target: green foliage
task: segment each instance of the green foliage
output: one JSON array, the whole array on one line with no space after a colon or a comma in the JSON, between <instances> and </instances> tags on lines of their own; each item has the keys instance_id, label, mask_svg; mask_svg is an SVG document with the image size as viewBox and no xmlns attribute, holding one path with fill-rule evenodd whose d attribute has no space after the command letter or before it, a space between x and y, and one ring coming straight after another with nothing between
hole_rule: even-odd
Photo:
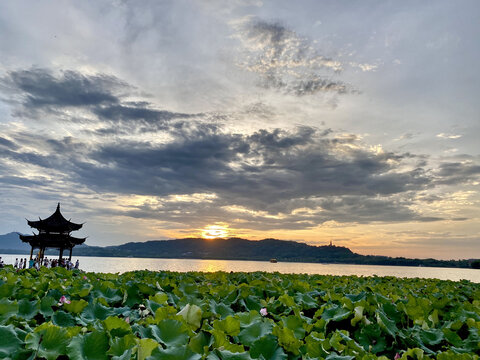
<instances>
[{"instance_id":1,"label":"green foliage","mask_svg":"<svg viewBox=\"0 0 480 360\"><path fill-rule=\"evenodd\" d=\"M73 360L107 360L107 352L109 348L109 344L107 334L103 331L99 331L95 330L85 335L78 335L73 338L67 348L68 352L68 356Z\"/></svg>"},{"instance_id":2,"label":"green foliage","mask_svg":"<svg viewBox=\"0 0 480 360\"><path fill-rule=\"evenodd\" d=\"M22 342L19 338L17 334L13 325L7 326L0 326L0 358L5 358L9 357L13 354L17 353L21 348Z\"/></svg>"},{"instance_id":3,"label":"green foliage","mask_svg":"<svg viewBox=\"0 0 480 360\"><path fill-rule=\"evenodd\" d=\"M277 338L271 334L267 335L259 338L253 342L250 348L250 353L253 358L258 358L262 355L265 360L276 360L287 359L287 356L284 351L282 347L279 346Z\"/></svg>"},{"instance_id":4,"label":"green foliage","mask_svg":"<svg viewBox=\"0 0 480 360\"><path fill-rule=\"evenodd\" d=\"M61 355L66 355L66 348L70 341L70 337L67 330L50 323L44 323L36 328L33 332L28 334L25 339L25 345L27 349L31 350L36 356L45 358L48 360L55 360Z\"/></svg>"},{"instance_id":5,"label":"green foliage","mask_svg":"<svg viewBox=\"0 0 480 360\"><path fill-rule=\"evenodd\" d=\"M88 360L167 359L191 360L254 359L264 360L283 359L339 359L384 360L396 358L406 359L471 360L480 359L480 284L422 279L405 279L372 277L270 274L266 273L184 273L139 271L122 274L89 274L61 269L24 270L17 272L10 268L0 269L0 358L25 359L60 359L64 358ZM266 307L268 315L262 316L259 311ZM67 301L59 301L63 295Z\"/></svg>"},{"instance_id":6,"label":"green foliage","mask_svg":"<svg viewBox=\"0 0 480 360\"><path fill-rule=\"evenodd\" d=\"M159 347L153 350L151 356L146 359L148 360L157 360L155 359L164 360L200 360L202 356L198 354L191 351L187 346L183 345L184 346L170 347L166 349L162 349Z\"/></svg>"},{"instance_id":7,"label":"green foliage","mask_svg":"<svg viewBox=\"0 0 480 360\"><path fill-rule=\"evenodd\" d=\"M187 304L178 314L178 315L182 316L185 322L189 325L195 330L199 328L201 326L202 312L201 308L196 305Z\"/></svg>"},{"instance_id":8,"label":"green foliage","mask_svg":"<svg viewBox=\"0 0 480 360\"><path fill-rule=\"evenodd\" d=\"M154 340L149 338L143 338L145 339L141 339L138 341L137 358L139 360L144 360L151 355L152 351L157 348L158 348L159 344Z\"/></svg>"},{"instance_id":9,"label":"green foliage","mask_svg":"<svg viewBox=\"0 0 480 360\"><path fill-rule=\"evenodd\" d=\"M166 319L161 321L158 325L153 325L151 326L153 338L168 347L173 346L184 345L188 343L189 337L188 331L185 325L180 322L180 321L172 319Z\"/></svg>"}]
</instances>

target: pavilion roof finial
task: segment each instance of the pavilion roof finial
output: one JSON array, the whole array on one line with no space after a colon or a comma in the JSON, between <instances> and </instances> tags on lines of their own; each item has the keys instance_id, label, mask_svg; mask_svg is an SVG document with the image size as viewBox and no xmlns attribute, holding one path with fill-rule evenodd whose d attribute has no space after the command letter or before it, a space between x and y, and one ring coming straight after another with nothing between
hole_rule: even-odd
<instances>
[{"instance_id":1,"label":"pavilion roof finial","mask_svg":"<svg viewBox=\"0 0 480 360\"><path fill-rule=\"evenodd\" d=\"M56 210L52 215L47 218L42 220L40 216L38 221L27 221L29 226L36 228L38 230L44 230L48 232L63 232L67 231L69 232L79 230L82 226L82 224L73 223L71 220L67 220L60 212L60 203L58 203Z\"/></svg>"}]
</instances>

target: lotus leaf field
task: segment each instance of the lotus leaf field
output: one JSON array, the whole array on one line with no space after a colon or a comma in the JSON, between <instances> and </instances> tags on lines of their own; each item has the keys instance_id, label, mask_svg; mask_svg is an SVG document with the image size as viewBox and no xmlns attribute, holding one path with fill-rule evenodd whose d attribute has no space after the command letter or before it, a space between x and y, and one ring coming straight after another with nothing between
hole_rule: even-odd
<instances>
[{"instance_id":1,"label":"lotus leaf field","mask_svg":"<svg viewBox=\"0 0 480 360\"><path fill-rule=\"evenodd\" d=\"M285 359L480 359L480 285L466 281L457 282L428 279L401 279L390 277L368 277L278 274L274 273L185 273L138 271L121 274L104 274L69 271L61 268L17 271L9 267L0 270L0 358L23 359L163 359L188 360Z\"/></svg>"}]
</instances>

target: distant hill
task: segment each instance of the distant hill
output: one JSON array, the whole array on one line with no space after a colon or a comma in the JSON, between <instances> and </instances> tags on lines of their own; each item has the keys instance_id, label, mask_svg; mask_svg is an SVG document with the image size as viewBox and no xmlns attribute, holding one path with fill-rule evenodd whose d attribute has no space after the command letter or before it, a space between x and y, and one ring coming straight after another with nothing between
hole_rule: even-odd
<instances>
[{"instance_id":1,"label":"distant hill","mask_svg":"<svg viewBox=\"0 0 480 360\"><path fill-rule=\"evenodd\" d=\"M298 242L269 239L254 241L237 238L208 240L197 238L187 238L174 240L162 240L142 242L132 242L117 246L99 247L89 247L75 251L76 255L117 256L142 257L181 258L212 259L264 260L275 258L280 261L302 261L329 262L341 259L352 259L359 256L347 248L334 246L312 246Z\"/></svg>"},{"instance_id":2,"label":"distant hill","mask_svg":"<svg viewBox=\"0 0 480 360\"><path fill-rule=\"evenodd\" d=\"M30 252L30 245L22 242L19 237L18 233L12 232L0 236L0 253L17 253L21 254Z\"/></svg>"},{"instance_id":3,"label":"distant hill","mask_svg":"<svg viewBox=\"0 0 480 360\"><path fill-rule=\"evenodd\" d=\"M162 258L218 259L235 260L252 260L267 261L274 258L279 261L325 263L382 265L415 266L460 267L470 267L470 262L466 260L450 261L431 259L422 259L394 258L383 256L366 256L354 253L349 248L338 246L314 246L298 242L273 239L254 241L237 238L208 240L199 238L187 238L174 240L158 240L143 242L132 242L117 246L98 247L94 246L88 246L76 247L74 251L77 256L135 257Z\"/></svg>"}]
</instances>

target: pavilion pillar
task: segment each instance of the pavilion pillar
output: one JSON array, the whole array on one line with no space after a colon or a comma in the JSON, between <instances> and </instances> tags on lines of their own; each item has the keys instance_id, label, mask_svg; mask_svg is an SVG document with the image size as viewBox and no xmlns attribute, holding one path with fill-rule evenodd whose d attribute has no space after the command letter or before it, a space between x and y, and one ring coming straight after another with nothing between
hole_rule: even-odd
<instances>
[{"instance_id":1,"label":"pavilion pillar","mask_svg":"<svg viewBox=\"0 0 480 360\"><path fill-rule=\"evenodd\" d=\"M63 248L60 248L59 261L61 261L63 256Z\"/></svg>"},{"instance_id":2,"label":"pavilion pillar","mask_svg":"<svg viewBox=\"0 0 480 360\"><path fill-rule=\"evenodd\" d=\"M33 256L33 245L31 248L30 256L30 260L32 260Z\"/></svg>"},{"instance_id":3,"label":"pavilion pillar","mask_svg":"<svg viewBox=\"0 0 480 360\"><path fill-rule=\"evenodd\" d=\"M69 257L69 261L71 261L72 257L72 249L74 248L70 247Z\"/></svg>"}]
</instances>

